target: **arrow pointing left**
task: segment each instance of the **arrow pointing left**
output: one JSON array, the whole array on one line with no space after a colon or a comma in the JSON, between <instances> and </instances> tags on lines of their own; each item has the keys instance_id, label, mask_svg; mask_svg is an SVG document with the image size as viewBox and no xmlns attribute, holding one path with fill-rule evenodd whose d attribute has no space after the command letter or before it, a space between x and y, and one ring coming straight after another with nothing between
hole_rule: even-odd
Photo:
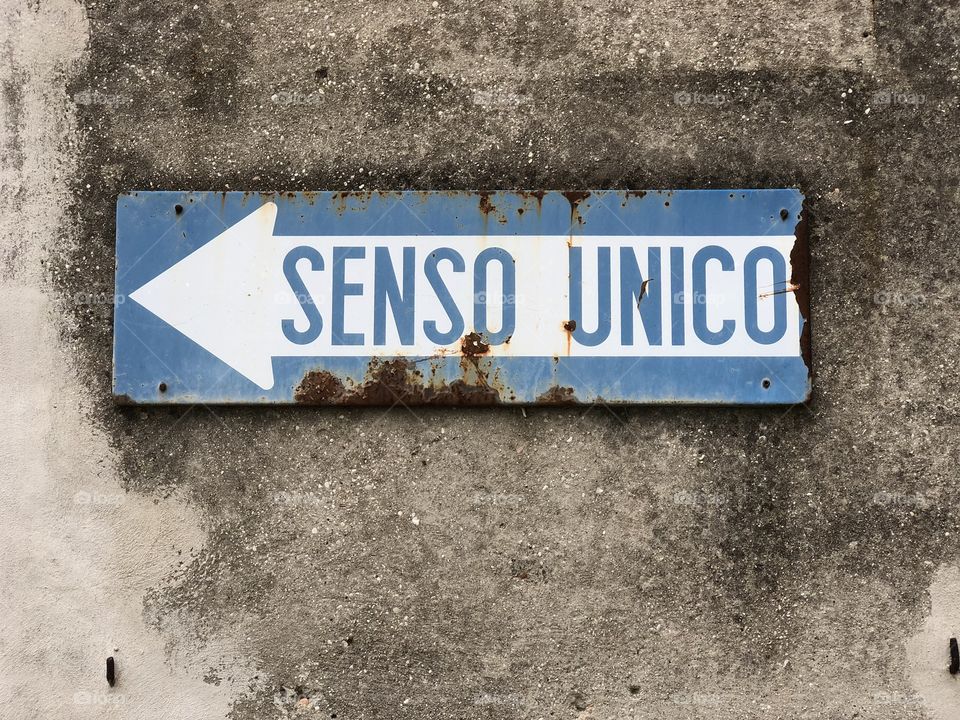
<instances>
[{"instance_id":1,"label":"arrow pointing left","mask_svg":"<svg viewBox=\"0 0 960 720\"><path fill-rule=\"evenodd\" d=\"M277 204L268 202L132 293L129 297L265 390L274 386L271 350L265 340L276 334L275 308L264 302L263 292L271 288L278 257L286 250L283 242L273 242L273 229L277 214Z\"/></svg>"}]
</instances>

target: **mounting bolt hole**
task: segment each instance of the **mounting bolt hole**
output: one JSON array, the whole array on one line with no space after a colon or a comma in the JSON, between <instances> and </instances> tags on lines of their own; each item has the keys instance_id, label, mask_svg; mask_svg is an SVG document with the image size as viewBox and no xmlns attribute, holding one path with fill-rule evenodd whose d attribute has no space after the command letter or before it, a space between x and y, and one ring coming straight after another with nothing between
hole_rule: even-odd
<instances>
[{"instance_id":1,"label":"mounting bolt hole","mask_svg":"<svg viewBox=\"0 0 960 720\"><path fill-rule=\"evenodd\" d=\"M163 382L161 382L158 387L160 393L165 393L167 390L167 384Z\"/></svg>"},{"instance_id":2,"label":"mounting bolt hole","mask_svg":"<svg viewBox=\"0 0 960 720\"><path fill-rule=\"evenodd\" d=\"M771 380L767 378L764 378L761 382L761 384L762 388L766 390L770 388L771 386Z\"/></svg>"},{"instance_id":3,"label":"mounting bolt hole","mask_svg":"<svg viewBox=\"0 0 960 720\"><path fill-rule=\"evenodd\" d=\"M786 221L788 219L789 215L789 211L786 209L781 209L780 214L781 219L782 221Z\"/></svg>"},{"instance_id":4,"label":"mounting bolt hole","mask_svg":"<svg viewBox=\"0 0 960 720\"><path fill-rule=\"evenodd\" d=\"M175 208L175 213L178 215L182 214L184 210L183 206L179 204L176 204L174 210Z\"/></svg>"}]
</instances>

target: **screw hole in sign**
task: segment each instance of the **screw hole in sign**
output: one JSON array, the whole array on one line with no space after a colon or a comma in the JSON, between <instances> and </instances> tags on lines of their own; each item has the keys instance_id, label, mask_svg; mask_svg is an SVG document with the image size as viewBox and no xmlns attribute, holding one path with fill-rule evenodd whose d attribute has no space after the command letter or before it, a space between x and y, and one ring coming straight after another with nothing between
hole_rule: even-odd
<instances>
[{"instance_id":1,"label":"screw hole in sign","mask_svg":"<svg viewBox=\"0 0 960 720\"><path fill-rule=\"evenodd\" d=\"M769 378L765 378L761 381L761 385L763 389L768 390L771 386L771 381Z\"/></svg>"}]
</instances>

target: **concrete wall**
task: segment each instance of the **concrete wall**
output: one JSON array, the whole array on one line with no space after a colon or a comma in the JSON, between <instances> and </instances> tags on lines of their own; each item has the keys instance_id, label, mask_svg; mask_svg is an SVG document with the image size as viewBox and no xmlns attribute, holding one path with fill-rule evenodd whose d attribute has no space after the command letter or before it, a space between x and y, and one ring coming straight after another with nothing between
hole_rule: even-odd
<instances>
[{"instance_id":1,"label":"concrete wall","mask_svg":"<svg viewBox=\"0 0 960 720\"><path fill-rule=\"evenodd\" d=\"M960 9L948 0L827 0L420 2L137 1L7 0L1 7L0 421L0 716L14 718L731 718L955 718L960 692L947 670L947 645L958 619L958 271ZM110 401L114 197L128 189L674 188L799 186L811 200L815 394L810 406L787 409L333 409L116 408ZM118 684L106 687L103 660L117 658Z\"/></svg>"}]
</instances>

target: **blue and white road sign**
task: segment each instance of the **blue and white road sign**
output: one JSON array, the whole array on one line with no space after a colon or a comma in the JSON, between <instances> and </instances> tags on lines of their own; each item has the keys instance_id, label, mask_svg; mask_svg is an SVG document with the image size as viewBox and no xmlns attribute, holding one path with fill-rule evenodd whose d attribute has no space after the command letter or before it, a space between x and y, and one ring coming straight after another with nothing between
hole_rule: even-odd
<instances>
[{"instance_id":1,"label":"blue and white road sign","mask_svg":"<svg viewBox=\"0 0 960 720\"><path fill-rule=\"evenodd\" d=\"M496 193L441 192L297 193L130 192L118 198L114 370L114 394L120 402L139 403L485 404L628 403L786 404L806 401L810 391L807 254L802 195L794 189L758 190L625 191Z\"/></svg>"}]
</instances>

